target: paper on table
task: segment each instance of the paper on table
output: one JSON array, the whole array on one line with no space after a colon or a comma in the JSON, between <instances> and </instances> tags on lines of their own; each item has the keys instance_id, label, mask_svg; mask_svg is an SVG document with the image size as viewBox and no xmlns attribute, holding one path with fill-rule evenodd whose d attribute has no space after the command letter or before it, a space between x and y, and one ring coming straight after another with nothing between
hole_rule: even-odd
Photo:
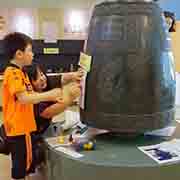
<instances>
[{"instance_id":1,"label":"paper on table","mask_svg":"<svg viewBox=\"0 0 180 180\"><path fill-rule=\"evenodd\" d=\"M53 148L56 148L61 146L65 147L63 146L67 147L68 145L68 147L73 143L69 142L69 136L67 135L68 136L63 136L64 137L64 142L62 143L61 144L59 139L61 138L59 137L63 137L61 136L55 137L46 138L45 140L48 144L50 146Z\"/></svg>"},{"instance_id":2,"label":"paper on table","mask_svg":"<svg viewBox=\"0 0 180 180\"><path fill-rule=\"evenodd\" d=\"M167 163L174 163L178 161L180 161L180 139L174 139L170 141L162 142L163 143L147 146L142 146L137 148L140 150L150 157L158 163L160 164Z\"/></svg>"},{"instance_id":3,"label":"paper on table","mask_svg":"<svg viewBox=\"0 0 180 180\"><path fill-rule=\"evenodd\" d=\"M89 127L86 127L84 132L83 133L71 134L73 135L73 139L78 142L79 141L85 141L83 140L87 141L87 140L95 138L96 136L101 134L105 134L109 132L108 130L101 129ZM80 129L83 130L85 129Z\"/></svg>"},{"instance_id":4,"label":"paper on table","mask_svg":"<svg viewBox=\"0 0 180 180\"><path fill-rule=\"evenodd\" d=\"M80 115L78 111L72 111L67 109L66 111L65 109L65 121L63 125L62 123L62 128L65 130L73 127L79 123L80 121Z\"/></svg>"},{"instance_id":5,"label":"paper on table","mask_svg":"<svg viewBox=\"0 0 180 180\"><path fill-rule=\"evenodd\" d=\"M56 149L56 150L64 153L75 158L80 158L84 156L85 155L81 154L70 148L60 147L58 147L54 149Z\"/></svg>"},{"instance_id":6,"label":"paper on table","mask_svg":"<svg viewBox=\"0 0 180 180\"><path fill-rule=\"evenodd\" d=\"M45 140L48 144L50 146L53 148L60 146L60 144L58 140L58 137L49 137L51 138L46 138Z\"/></svg>"},{"instance_id":7,"label":"paper on table","mask_svg":"<svg viewBox=\"0 0 180 180\"><path fill-rule=\"evenodd\" d=\"M172 135L174 132L176 128L175 126L169 126L164 128L156 130L155 130L148 132L144 133L144 135L159 136L163 136L167 137L172 136Z\"/></svg>"},{"instance_id":8,"label":"paper on table","mask_svg":"<svg viewBox=\"0 0 180 180\"><path fill-rule=\"evenodd\" d=\"M89 137L95 137L97 135L104 134L109 132L109 130L95 128L89 127L88 128L82 135L82 136Z\"/></svg>"}]
</instances>

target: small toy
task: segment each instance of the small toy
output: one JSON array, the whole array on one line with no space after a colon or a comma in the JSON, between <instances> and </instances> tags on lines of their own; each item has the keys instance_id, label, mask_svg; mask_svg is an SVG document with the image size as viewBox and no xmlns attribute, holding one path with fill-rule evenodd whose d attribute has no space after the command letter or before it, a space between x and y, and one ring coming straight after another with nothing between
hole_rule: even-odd
<instances>
[{"instance_id":1,"label":"small toy","mask_svg":"<svg viewBox=\"0 0 180 180\"><path fill-rule=\"evenodd\" d=\"M87 141L76 141L72 143L74 144L72 144L74 148L78 151L87 150L94 150L96 147L96 143L94 139L94 141L90 141L86 140Z\"/></svg>"},{"instance_id":2,"label":"small toy","mask_svg":"<svg viewBox=\"0 0 180 180\"><path fill-rule=\"evenodd\" d=\"M73 142L73 135L71 133L69 137L69 142Z\"/></svg>"},{"instance_id":3,"label":"small toy","mask_svg":"<svg viewBox=\"0 0 180 180\"><path fill-rule=\"evenodd\" d=\"M60 144L64 144L65 142L65 136L59 136L59 140L58 138Z\"/></svg>"}]
</instances>

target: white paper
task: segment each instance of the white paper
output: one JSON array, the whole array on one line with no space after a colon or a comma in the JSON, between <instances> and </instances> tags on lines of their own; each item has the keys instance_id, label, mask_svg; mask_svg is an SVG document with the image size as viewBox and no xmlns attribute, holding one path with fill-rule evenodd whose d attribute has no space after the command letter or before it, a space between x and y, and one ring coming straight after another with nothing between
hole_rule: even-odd
<instances>
[{"instance_id":1,"label":"white paper","mask_svg":"<svg viewBox=\"0 0 180 180\"><path fill-rule=\"evenodd\" d=\"M85 132L77 133L76 129L74 132L75 133L72 133L73 140L77 142L82 142L86 141L85 142L91 139L94 139L97 135L104 134L110 132L107 130L101 129L89 127L87 128L88 127L83 127L86 129L80 129L84 131Z\"/></svg>"},{"instance_id":2,"label":"white paper","mask_svg":"<svg viewBox=\"0 0 180 180\"><path fill-rule=\"evenodd\" d=\"M86 54L81 52L80 55L80 57L78 65L87 72L90 72L91 68L91 66L92 56L90 56Z\"/></svg>"},{"instance_id":3,"label":"white paper","mask_svg":"<svg viewBox=\"0 0 180 180\"><path fill-rule=\"evenodd\" d=\"M69 139L70 135L65 135L67 136L60 135L62 136L52 137L46 138L45 140L48 144L50 146L53 148L62 147L70 147L72 144L73 143L69 141ZM60 138L63 138L64 140L64 142L62 142L64 143L60 142Z\"/></svg>"},{"instance_id":4,"label":"white paper","mask_svg":"<svg viewBox=\"0 0 180 180\"><path fill-rule=\"evenodd\" d=\"M44 42L49 43L57 43L58 37L58 27L56 22L52 21L46 21L44 22L43 22L42 26L42 30Z\"/></svg>"},{"instance_id":5,"label":"white paper","mask_svg":"<svg viewBox=\"0 0 180 180\"><path fill-rule=\"evenodd\" d=\"M63 153L73 157L76 158L80 158L84 156L85 155L81 154L70 148L62 147L56 147L58 148L54 148L58 151L63 152Z\"/></svg>"},{"instance_id":6,"label":"white paper","mask_svg":"<svg viewBox=\"0 0 180 180\"><path fill-rule=\"evenodd\" d=\"M83 110L85 107L85 99L86 85L87 72L84 72L84 75L81 81L81 85L80 83L81 87L81 93L80 100L79 103L80 101L80 106Z\"/></svg>"},{"instance_id":7,"label":"white paper","mask_svg":"<svg viewBox=\"0 0 180 180\"><path fill-rule=\"evenodd\" d=\"M148 132L144 133L144 135L159 136L169 137L172 136L172 135L174 132L176 128L175 126L169 126L164 128L156 130L155 130Z\"/></svg>"},{"instance_id":8,"label":"white paper","mask_svg":"<svg viewBox=\"0 0 180 180\"><path fill-rule=\"evenodd\" d=\"M64 112L58 114L54 116L53 115L52 122L56 123L57 122L61 123L62 122L63 123L65 121Z\"/></svg>"},{"instance_id":9,"label":"white paper","mask_svg":"<svg viewBox=\"0 0 180 180\"><path fill-rule=\"evenodd\" d=\"M48 144L50 146L53 148L61 146L60 145L60 143L58 141L58 137L49 137L51 138L46 138L45 140Z\"/></svg>"},{"instance_id":10,"label":"white paper","mask_svg":"<svg viewBox=\"0 0 180 180\"><path fill-rule=\"evenodd\" d=\"M163 142L159 144L148 146L142 146L137 148L139 149L154 160L158 163L160 164L167 163L174 163L178 161L180 161L180 139L174 139L170 141ZM168 153L168 157L167 155Z\"/></svg>"},{"instance_id":11,"label":"white paper","mask_svg":"<svg viewBox=\"0 0 180 180\"><path fill-rule=\"evenodd\" d=\"M88 128L82 135L84 137L91 138L101 134L104 134L109 132L109 130L95 128L89 127Z\"/></svg>"},{"instance_id":12,"label":"white paper","mask_svg":"<svg viewBox=\"0 0 180 180\"><path fill-rule=\"evenodd\" d=\"M77 125L80 121L80 115L79 111L72 111L67 109L66 111L65 109L65 121L62 125L62 128L65 130L73 127Z\"/></svg>"}]
</instances>

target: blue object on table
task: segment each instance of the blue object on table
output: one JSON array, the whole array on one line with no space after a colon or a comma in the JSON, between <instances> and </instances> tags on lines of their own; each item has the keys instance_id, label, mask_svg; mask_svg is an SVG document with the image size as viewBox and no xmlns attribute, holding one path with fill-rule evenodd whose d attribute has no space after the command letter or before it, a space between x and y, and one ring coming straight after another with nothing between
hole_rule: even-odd
<instances>
[{"instance_id":1,"label":"blue object on table","mask_svg":"<svg viewBox=\"0 0 180 180\"><path fill-rule=\"evenodd\" d=\"M159 160L164 160L171 159L173 157L171 153L169 152L164 151L159 149L156 149L155 151L159 158Z\"/></svg>"}]
</instances>

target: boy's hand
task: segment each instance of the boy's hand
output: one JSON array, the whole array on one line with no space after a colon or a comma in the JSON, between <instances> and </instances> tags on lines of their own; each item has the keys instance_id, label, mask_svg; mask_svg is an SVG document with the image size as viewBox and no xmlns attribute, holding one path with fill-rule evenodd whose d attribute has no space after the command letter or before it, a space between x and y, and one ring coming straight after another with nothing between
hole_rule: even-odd
<instances>
[{"instance_id":1,"label":"boy's hand","mask_svg":"<svg viewBox=\"0 0 180 180\"><path fill-rule=\"evenodd\" d=\"M80 96L81 92L80 88L80 84L78 83L72 83L69 87L69 93L68 93L70 97L74 100Z\"/></svg>"},{"instance_id":2,"label":"boy's hand","mask_svg":"<svg viewBox=\"0 0 180 180\"><path fill-rule=\"evenodd\" d=\"M77 82L81 81L83 76L84 76L84 70L81 68L79 68L78 71L75 72L63 73L61 82L63 83L61 84L65 84L63 85L73 82Z\"/></svg>"},{"instance_id":3,"label":"boy's hand","mask_svg":"<svg viewBox=\"0 0 180 180\"><path fill-rule=\"evenodd\" d=\"M68 88L66 88L64 93L63 94L63 99L64 101L68 106L74 104L74 102L80 95L81 94L80 85L79 83L72 83L68 85Z\"/></svg>"},{"instance_id":4,"label":"boy's hand","mask_svg":"<svg viewBox=\"0 0 180 180\"><path fill-rule=\"evenodd\" d=\"M82 68L79 68L78 71L74 72L72 72L72 81L81 81L83 76L84 76L84 72Z\"/></svg>"},{"instance_id":5,"label":"boy's hand","mask_svg":"<svg viewBox=\"0 0 180 180\"><path fill-rule=\"evenodd\" d=\"M77 97L80 97L81 93L80 85L79 84L75 84L73 85L72 86L72 87L70 91L71 98L72 96L75 100Z\"/></svg>"},{"instance_id":6,"label":"boy's hand","mask_svg":"<svg viewBox=\"0 0 180 180\"><path fill-rule=\"evenodd\" d=\"M16 94L17 100L21 103L25 103L25 104L27 103L36 104L40 102L47 101L58 101L55 99L60 98L62 98L62 90L59 88L54 88L54 89L44 92L40 93L36 92L28 93L25 91L17 93Z\"/></svg>"}]
</instances>

